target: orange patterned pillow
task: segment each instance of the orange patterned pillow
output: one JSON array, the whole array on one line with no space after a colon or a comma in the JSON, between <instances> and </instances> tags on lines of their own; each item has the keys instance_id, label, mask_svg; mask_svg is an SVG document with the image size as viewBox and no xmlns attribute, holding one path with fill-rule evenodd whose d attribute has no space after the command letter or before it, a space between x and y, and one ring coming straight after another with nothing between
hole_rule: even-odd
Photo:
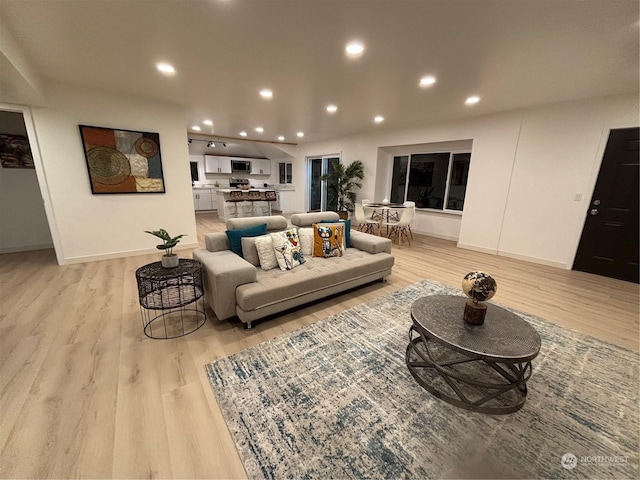
<instances>
[{"instance_id":1,"label":"orange patterned pillow","mask_svg":"<svg viewBox=\"0 0 640 480\"><path fill-rule=\"evenodd\" d=\"M314 241L313 248L313 257L340 257L343 253L343 243L344 225L317 223L319 224L313 224Z\"/></svg>"}]
</instances>

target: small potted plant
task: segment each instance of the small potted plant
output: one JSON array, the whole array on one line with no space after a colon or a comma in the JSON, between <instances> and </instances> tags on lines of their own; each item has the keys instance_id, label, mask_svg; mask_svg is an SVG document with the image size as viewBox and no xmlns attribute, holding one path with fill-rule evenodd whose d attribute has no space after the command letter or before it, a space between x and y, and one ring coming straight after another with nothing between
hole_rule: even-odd
<instances>
[{"instance_id":1,"label":"small potted plant","mask_svg":"<svg viewBox=\"0 0 640 480\"><path fill-rule=\"evenodd\" d=\"M166 230L160 229L157 231L144 231L159 238L163 241L163 244L158 245L155 247L166 252L161 259L163 268L172 268L177 267L179 263L179 259L177 255L173 253L173 248L178 244L180 240L186 234L179 235L175 237L171 237Z\"/></svg>"}]
</instances>

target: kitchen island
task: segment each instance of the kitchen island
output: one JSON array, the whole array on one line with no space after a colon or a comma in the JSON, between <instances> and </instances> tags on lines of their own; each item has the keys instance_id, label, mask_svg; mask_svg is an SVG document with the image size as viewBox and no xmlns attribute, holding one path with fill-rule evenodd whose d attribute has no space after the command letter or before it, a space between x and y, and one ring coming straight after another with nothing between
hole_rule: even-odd
<instances>
[{"instance_id":1,"label":"kitchen island","mask_svg":"<svg viewBox=\"0 0 640 480\"><path fill-rule=\"evenodd\" d=\"M271 210L272 202L277 201L277 191L270 189L248 189L230 188L228 189L220 189L217 191L218 197L218 215L221 220L225 221L229 218L236 218L258 216L271 215Z\"/></svg>"}]
</instances>

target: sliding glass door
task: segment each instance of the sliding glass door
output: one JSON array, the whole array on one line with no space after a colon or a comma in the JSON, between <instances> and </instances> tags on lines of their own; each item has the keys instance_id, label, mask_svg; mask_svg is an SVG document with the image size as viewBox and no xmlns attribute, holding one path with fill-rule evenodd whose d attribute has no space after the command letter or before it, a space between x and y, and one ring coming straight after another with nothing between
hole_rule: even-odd
<instances>
[{"instance_id":1,"label":"sliding glass door","mask_svg":"<svg viewBox=\"0 0 640 480\"><path fill-rule=\"evenodd\" d=\"M308 183L309 187L308 198L309 211L318 211L335 210L336 207L334 198L332 206L330 200L328 203L327 194L326 181L322 181L321 178L323 175L330 174L333 170L333 162L340 162L340 157L335 155L330 156L308 157Z\"/></svg>"}]
</instances>

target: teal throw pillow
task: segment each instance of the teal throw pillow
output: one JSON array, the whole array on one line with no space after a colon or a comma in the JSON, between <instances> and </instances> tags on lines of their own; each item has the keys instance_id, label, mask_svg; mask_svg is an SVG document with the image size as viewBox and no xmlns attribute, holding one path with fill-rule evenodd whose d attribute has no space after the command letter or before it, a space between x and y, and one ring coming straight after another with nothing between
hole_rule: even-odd
<instances>
[{"instance_id":1,"label":"teal throw pillow","mask_svg":"<svg viewBox=\"0 0 640 480\"><path fill-rule=\"evenodd\" d=\"M244 229L228 230L225 232L228 238L229 243L233 252L242 257L243 257L241 239L244 237L255 237L265 235L267 231L267 224L265 223Z\"/></svg>"},{"instance_id":2,"label":"teal throw pillow","mask_svg":"<svg viewBox=\"0 0 640 480\"><path fill-rule=\"evenodd\" d=\"M319 223L343 223L344 225L344 233L345 247L347 248L351 248L350 237L351 220L350 219L344 220L341 219L336 221L324 220Z\"/></svg>"}]
</instances>

